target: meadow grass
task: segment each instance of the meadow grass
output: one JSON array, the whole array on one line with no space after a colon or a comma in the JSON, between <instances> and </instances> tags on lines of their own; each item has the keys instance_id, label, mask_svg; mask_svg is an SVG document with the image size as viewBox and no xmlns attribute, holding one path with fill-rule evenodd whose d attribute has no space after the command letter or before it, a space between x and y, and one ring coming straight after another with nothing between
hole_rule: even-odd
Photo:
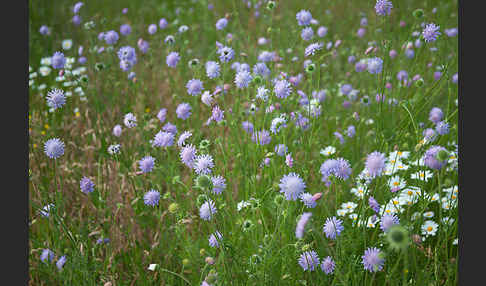
<instances>
[{"instance_id":1,"label":"meadow grass","mask_svg":"<svg viewBox=\"0 0 486 286\"><path fill-rule=\"evenodd\" d=\"M276 1L276 8L268 9L268 1L125 1L85 1L78 13L82 18L80 26L72 23L74 1L29 1L29 190L29 272L31 285L242 285L457 285L457 181L458 88L453 76L458 70L458 40L444 31L457 27L457 1L394 1L390 16L377 15L374 1ZM177 140L185 130L193 133L184 143L194 145L198 154L210 154L215 162L208 176L221 176L226 180L222 193L216 194L212 185L204 186L202 177L182 162ZM385 213L395 213L410 243L399 251L392 249L380 222ZM281 188L300 189L294 184L281 183L292 172L304 180L306 193L322 195L311 209L299 200L286 200ZM336 266L328 275L318 265L314 271L304 271L298 261L302 254L313 249L321 260L330 255ZM340 179L338 170L325 179L320 168L326 160L343 158L350 164L351 174ZM433 106L441 109L449 130L424 141L424 130L437 127L428 117ZM384 259L383 269L375 272L364 269L362 256L370 246L380 249ZM319 22L310 24L315 34L310 41L304 41L295 15L304 8ZM153 147L151 140L169 122L178 128L172 145L165 147ZM193 78L202 80L204 90L214 95L211 107L203 103L200 95L190 96L185 85ZM366 166L367 156L376 150L386 156L385 168L372 178ZM117 52L126 45L135 48L137 61L128 72L121 69ZM248 63L253 79L246 88L235 85L235 62ZM433 145L445 147L446 165L434 169L425 155ZM54 160L45 155L44 144L50 138L59 138L65 145L63 155ZM322 231L327 218L335 217L342 220L344 229L332 240ZM253 68L263 51L276 52L266 64L272 74L257 77ZM65 105L56 109L49 108L45 96L56 87L67 95ZM383 60L381 72L356 71L356 63L377 57ZM68 59L63 78L49 63L54 52L61 50ZM422 33L425 23L439 24L441 33L435 41L425 42ZM275 79L291 81L290 97L278 98L274 90ZM208 221L201 217L199 208L210 198L218 209ZM312 212L301 239L296 238L296 225L303 212ZM205 62L217 61L222 69L216 79L206 76ZM217 42L234 50L234 58L228 62L220 61ZM139 160L149 155L156 159L152 171L140 173ZM99 32L116 31L120 37L113 46L98 38ZM144 204L144 195L153 188L161 194L156 206ZM182 102L192 107L189 118L182 120L175 111ZM175 50L181 57L175 68L167 67L166 56ZM92 192L81 192L80 181L85 175L95 184ZM271 142L258 143L253 132L267 130ZM224 119L208 121L216 104L224 111ZM313 42L324 44L314 55L305 56L306 47ZM134 113L137 125L129 129L123 122L126 113ZM207 239L218 230L222 235L217 247L211 247ZM267 101L255 97L260 86L269 90ZM41 261L43 249L54 251L54 260ZM285 123L273 133L272 122L283 115ZM376 212L369 206L370 195L382 206ZM119 34L122 23L131 25L130 35ZM140 38L150 43L144 54L137 44ZM228 25L217 31L216 22L227 16ZM120 144L120 153L111 155L108 150L112 144ZM281 157L274 148L284 143L288 151ZM408 73L406 83L396 77L401 69ZM163 107L168 112L163 122L156 116ZM42 24L50 28L49 36L38 33ZM121 136L114 136L113 129L118 123L122 128ZM402 180L404 184L396 191L391 180ZM73 40L70 49L62 49L63 40ZM253 123L253 131L244 131L243 122ZM327 27L326 36L317 35L319 26ZM66 263L56 268L56 262L65 254ZM149 34L148 25L157 24L157 32ZM169 23L163 30L158 25L162 17ZM320 151L329 146L335 147L331 155ZM350 94L342 94L346 83L352 86ZM164 41L169 34L175 37L172 45ZM413 16L416 9L423 9L423 17ZM367 29L362 38L356 34L359 28ZM414 51L413 59L406 56L406 48ZM190 67L190 60L198 59L200 64ZM376 100L376 94L386 95L383 101ZM188 31L179 32L181 25L187 25ZM349 134L348 126L354 126L355 134ZM84 64L77 62L81 56L87 58ZM52 203L47 215L41 211ZM427 229L429 219L437 225ZM260 37L267 39L265 44L257 43ZM150 264L158 264L153 271L148 269ZM326 99L316 96L321 90Z\"/></svg>"}]
</instances>

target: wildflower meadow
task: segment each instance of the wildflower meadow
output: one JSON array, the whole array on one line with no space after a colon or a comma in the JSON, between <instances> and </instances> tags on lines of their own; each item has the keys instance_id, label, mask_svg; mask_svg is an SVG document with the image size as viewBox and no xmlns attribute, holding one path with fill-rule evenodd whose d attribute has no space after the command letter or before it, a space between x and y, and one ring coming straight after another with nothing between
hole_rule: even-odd
<instances>
[{"instance_id":1,"label":"wildflower meadow","mask_svg":"<svg viewBox=\"0 0 486 286\"><path fill-rule=\"evenodd\" d=\"M458 285L458 1L421 0L281 0L93 1L29 1L29 170L29 285L427 285Z\"/></svg>"}]
</instances>

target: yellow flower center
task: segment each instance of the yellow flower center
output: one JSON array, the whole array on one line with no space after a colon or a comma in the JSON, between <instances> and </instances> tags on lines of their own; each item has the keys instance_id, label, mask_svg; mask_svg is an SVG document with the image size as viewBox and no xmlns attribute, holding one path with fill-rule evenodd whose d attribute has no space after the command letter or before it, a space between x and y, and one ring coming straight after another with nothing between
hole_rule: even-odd
<instances>
[{"instance_id":1,"label":"yellow flower center","mask_svg":"<svg viewBox=\"0 0 486 286\"><path fill-rule=\"evenodd\" d=\"M433 229L433 227L429 226L428 228L427 226L427 231L431 232Z\"/></svg>"},{"instance_id":2,"label":"yellow flower center","mask_svg":"<svg viewBox=\"0 0 486 286\"><path fill-rule=\"evenodd\" d=\"M398 186L400 184L397 182L393 182L394 187L395 186Z\"/></svg>"}]
</instances>

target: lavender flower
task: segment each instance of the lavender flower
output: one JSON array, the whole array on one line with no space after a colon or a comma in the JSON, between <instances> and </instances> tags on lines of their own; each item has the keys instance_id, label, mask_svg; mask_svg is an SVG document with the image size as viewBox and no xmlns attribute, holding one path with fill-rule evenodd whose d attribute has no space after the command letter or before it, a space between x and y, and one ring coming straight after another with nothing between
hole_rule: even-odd
<instances>
[{"instance_id":1,"label":"lavender flower","mask_svg":"<svg viewBox=\"0 0 486 286\"><path fill-rule=\"evenodd\" d=\"M186 85L187 91L189 95L196 96L200 94L204 89L202 81L201 81L198 79L190 79Z\"/></svg>"},{"instance_id":2,"label":"lavender flower","mask_svg":"<svg viewBox=\"0 0 486 286\"><path fill-rule=\"evenodd\" d=\"M370 196L368 202L369 205L371 209L377 213L379 213L380 209L380 205L378 203L374 198L375 197Z\"/></svg>"},{"instance_id":3,"label":"lavender flower","mask_svg":"<svg viewBox=\"0 0 486 286\"><path fill-rule=\"evenodd\" d=\"M263 78L267 78L270 76L271 72L270 70L264 62L259 62L253 66L253 73L254 73L263 77Z\"/></svg>"},{"instance_id":4,"label":"lavender flower","mask_svg":"<svg viewBox=\"0 0 486 286\"><path fill-rule=\"evenodd\" d=\"M376 272L381 270L385 261L384 257L383 259L383 254L380 249L376 248L377 247L373 247L367 249L362 257L362 262L364 266L364 269L369 271L372 272Z\"/></svg>"},{"instance_id":5,"label":"lavender flower","mask_svg":"<svg viewBox=\"0 0 486 286\"><path fill-rule=\"evenodd\" d=\"M150 156L145 156L147 157L143 157L138 163L139 163L139 167L142 172L143 173L147 173L152 171L154 166L155 159L154 158Z\"/></svg>"},{"instance_id":6,"label":"lavender flower","mask_svg":"<svg viewBox=\"0 0 486 286\"><path fill-rule=\"evenodd\" d=\"M315 54L315 52L322 49L323 45L323 43L321 42L317 43L313 43L306 47L305 52L305 56L307 57Z\"/></svg>"},{"instance_id":7,"label":"lavender flower","mask_svg":"<svg viewBox=\"0 0 486 286\"><path fill-rule=\"evenodd\" d=\"M220 66L217 62L211 61L210 61L206 63L205 67L207 76L212 79L218 77L220 74Z\"/></svg>"},{"instance_id":8,"label":"lavender flower","mask_svg":"<svg viewBox=\"0 0 486 286\"><path fill-rule=\"evenodd\" d=\"M117 32L113 30L107 31L109 32L104 33L104 39L107 44L112 45L116 43L118 41L119 37Z\"/></svg>"},{"instance_id":9,"label":"lavender flower","mask_svg":"<svg viewBox=\"0 0 486 286\"><path fill-rule=\"evenodd\" d=\"M314 35L314 31L313 31L312 27L307 27L303 29L302 29L301 33L301 37L304 41L308 41L312 39Z\"/></svg>"},{"instance_id":10,"label":"lavender flower","mask_svg":"<svg viewBox=\"0 0 486 286\"><path fill-rule=\"evenodd\" d=\"M41 261L45 263L46 262L52 262L54 259L54 253L49 249L44 249L41 254L40 257Z\"/></svg>"},{"instance_id":11,"label":"lavender flower","mask_svg":"<svg viewBox=\"0 0 486 286\"><path fill-rule=\"evenodd\" d=\"M381 176L383 171L385 167L385 163L386 159L385 155L379 152L375 151L368 155L366 161L366 168L372 177L374 177Z\"/></svg>"},{"instance_id":12,"label":"lavender flower","mask_svg":"<svg viewBox=\"0 0 486 286\"><path fill-rule=\"evenodd\" d=\"M234 81L237 87L240 89L248 87L249 83L252 81L252 77L250 73L249 72L244 70L240 70L236 75Z\"/></svg>"},{"instance_id":13,"label":"lavender flower","mask_svg":"<svg viewBox=\"0 0 486 286\"><path fill-rule=\"evenodd\" d=\"M283 176L283 177L280 181L279 188L280 186L280 193L284 193L286 200L293 200L293 201L297 200L304 191L306 187L305 183L299 175L292 172L288 174Z\"/></svg>"},{"instance_id":14,"label":"lavender flower","mask_svg":"<svg viewBox=\"0 0 486 286\"><path fill-rule=\"evenodd\" d=\"M390 214L386 213L388 214L383 215L381 219L380 226L381 229L385 232L387 232L390 227L396 224L399 224L399 218L394 214Z\"/></svg>"},{"instance_id":15,"label":"lavender flower","mask_svg":"<svg viewBox=\"0 0 486 286\"><path fill-rule=\"evenodd\" d=\"M317 205L314 199L312 194L308 193L303 193L300 197L301 201L303 202L305 206L309 208L313 208Z\"/></svg>"},{"instance_id":16,"label":"lavender flower","mask_svg":"<svg viewBox=\"0 0 486 286\"><path fill-rule=\"evenodd\" d=\"M301 10L296 14L296 18L299 26L306 26L310 25L311 19L312 21L312 16L310 12L306 10Z\"/></svg>"},{"instance_id":17,"label":"lavender flower","mask_svg":"<svg viewBox=\"0 0 486 286\"><path fill-rule=\"evenodd\" d=\"M211 170L214 166L214 164L212 156L208 154L202 154L204 155L200 155L196 156L195 160L194 165L195 172L199 175L203 174L206 175L210 174L213 171Z\"/></svg>"},{"instance_id":18,"label":"lavender flower","mask_svg":"<svg viewBox=\"0 0 486 286\"><path fill-rule=\"evenodd\" d=\"M220 107L216 105L212 110L212 114L210 118L210 120L215 120L213 121L219 122L223 120L224 118L224 111L219 108Z\"/></svg>"},{"instance_id":19,"label":"lavender flower","mask_svg":"<svg viewBox=\"0 0 486 286\"><path fill-rule=\"evenodd\" d=\"M48 106L54 109L61 108L66 102L66 98L64 94L64 91L59 89L54 89L50 91L49 91L46 98Z\"/></svg>"},{"instance_id":20,"label":"lavender flower","mask_svg":"<svg viewBox=\"0 0 486 286\"><path fill-rule=\"evenodd\" d=\"M244 130L248 133L253 133L254 128L252 123L248 121L244 121L243 123L242 121L242 126Z\"/></svg>"},{"instance_id":21,"label":"lavender flower","mask_svg":"<svg viewBox=\"0 0 486 286\"><path fill-rule=\"evenodd\" d=\"M291 94L292 90L288 81L284 79L284 80L277 80L274 86L274 91L277 98L282 98L282 99L286 98Z\"/></svg>"},{"instance_id":22,"label":"lavender flower","mask_svg":"<svg viewBox=\"0 0 486 286\"><path fill-rule=\"evenodd\" d=\"M429 148L426 152L424 158L424 164L430 168L439 170L440 169L447 164L447 157L444 161L439 160L438 156L439 152L447 152L447 150L443 147L434 145Z\"/></svg>"},{"instance_id":23,"label":"lavender flower","mask_svg":"<svg viewBox=\"0 0 486 286\"><path fill-rule=\"evenodd\" d=\"M184 131L179 137L179 138L177 142L177 146L182 147L186 145L186 142L185 142L188 138L192 136L192 133L188 131Z\"/></svg>"},{"instance_id":24,"label":"lavender flower","mask_svg":"<svg viewBox=\"0 0 486 286\"><path fill-rule=\"evenodd\" d=\"M265 145L270 143L271 139L269 132L263 129L264 130L254 132L252 136L252 141L256 142L259 145Z\"/></svg>"},{"instance_id":25,"label":"lavender flower","mask_svg":"<svg viewBox=\"0 0 486 286\"><path fill-rule=\"evenodd\" d=\"M153 24L150 24L148 27L148 32L149 34L153 34L156 33L157 29L157 25Z\"/></svg>"},{"instance_id":26,"label":"lavender flower","mask_svg":"<svg viewBox=\"0 0 486 286\"><path fill-rule=\"evenodd\" d=\"M152 142L152 146L157 147L168 147L173 145L175 135L172 133L163 131L159 131L154 137L154 138Z\"/></svg>"},{"instance_id":27,"label":"lavender flower","mask_svg":"<svg viewBox=\"0 0 486 286\"><path fill-rule=\"evenodd\" d=\"M221 176L220 175L216 176L212 176L211 179L213 187L212 192L215 194L221 194L226 187L225 179Z\"/></svg>"},{"instance_id":28,"label":"lavender flower","mask_svg":"<svg viewBox=\"0 0 486 286\"><path fill-rule=\"evenodd\" d=\"M322 260L321 263L321 269L324 273L328 275L333 273L333 272L335 268L335 263L331 257L329 256L328 256Z\"/></svg>"},{"instance_id":29,"label":"lavender flower","mask_svg":"<svg viewBox=\"0 0 486 286\"><path fill-rule=\"evenodd\" d=\"M148 51L149 45L150 47L149 43L141 38L140 38L137 43L137 45L141 52L145 54Z\"/></svg>"},{"instance_id":30,"label":"lavender flower","mask_svg":"<svg viewBox=\"0 0 486 286\"><path fill-rule=\"evenodd\" d=\"M323 232L325 233L326 237L335 240L337 236L341 235L340 234L344 229L342 220L338 219L334 216L334 217L325 219L327 220L323 228Z\"/></svg>"},{"instance_id":31,"label":"lavender flower","mask_svg":"<svg viewBox=\"0 0 486 286\"><path fill-rule=\"evenodd\" d=\"M209 245L212 247L219 247L219 243L218 240L221 241L223 237L221 233L218 231L214 232L216 233L211 234L208 240L209 240Z\"/></svg>"},{"instance_id":32,"label":"lavender flower","mask_svg":"<svg viewBox=\"0 0 486 286\"><path fill-rule=\"evenodd\" d=\"M312 216L312 213L308 212L304 212L306 213L303 213L298 222L296 228L295 232L296 238L300 239L303 238L305 226L309 220Z\"/></svg>"},{"instance_id":33,"label":"lavender flower","mask_svg":"<svg viewBox=\"0 0 486 286\"><path fill-rule=\"evenodd\" d=\"M53 56L51 58L51 64L54 69L63 69L66 62L66 60L63 53L61 52L55 52Z\"/></svg>"},{"instance_id":34,"label":"lavender flower","mask_svg":"<svg viewBox=\"0 0 486 286\"><path fill-rule=\"evenodd\" d=\"M188 167L192 169L194 165L194 160L196 157L196 151L195 147L191 144L190 145L183 147L180 152L180 157L182 162Z\"/></svg>"},{"instance_id":35,"label":"lavender flower","mask_svg":"<svg viewBox=\"0 0 486 286\"><path fill-rule=\"evenodd\" d=\"M227 26L228 20L226 18L223 18L219 19L216 23L216 28L217 30L221 30L225 28Z\"/></svg>"},{"instance_id":36,"label":"lavender flower","mask_svg":"<svg viewBox=\"0 0 486 286\"><path fill-rule=\"evenodd\" d=\"M167 111L167 109L165 108L161 108L163 109L160 109L157 115L157 117L162 124L166 119Z\"/></svg>"},{"instance_id":37,"label":"lavender flower","mask_svg":"<svg viewBox=\"0 0 486 286\"><path fill-rule=\"evenodd\" d=\"M225 46L218 50L219 58L222 62L228 62L232 60L235 54L233 49L229 47Z\"/></svg>"},{"instance_id":38,"label":"lavender flower","mask_svg":"<svg viewBox=\"0 0 486 286\"><path fill-rule=\"evenodd\" d=\"M217 211L217 210L214 203L211 199L207 199L209 200L204 203L203 203L201 207L200 206L199 214L201 218L201 219L209 221Z\"/></svg>"},{"instance_id":39,"label":"lavender flower","mask_svg":"<svg viewBox=\"0 0 486 286\"><path fill-rule=\"evenodd\" d=\"M437 40L437 37L442 33L439 31L440 27L439 26L432 23L429 24L428 23L422 32L422 35L426 43L427 42L432 42Z\"/></svg>"},{"instance_id":40,"label":"lavender flower","mask_svg":"<svg viewBox=\"0 0 486 286\"><path fill-rule=\"evenodd\" d=\"M175 68L180 59L179 53L175 52L172 52L168 54L166 58L166 63L168 67Z\"/></svg>"},{"instance_id":41,"label":"lavender flower","mask_svg":"<svg viewBox=\"0 0 486 286\"><path fill-rule=\"evenodd\" d=\"M46 25L42 25L40 28L39 33L40 31L40 34L44 35L48 35L50 34L50 30L49 29Z\"/></svg>"},{"instance_id":42,"label":"lavender flower","mask_svg":"<svg viewBox=\"0 0 486 286\"><path fill-rule=\"evenodd\" d=\"M444 135L448 133L449 133L449 125L448 123L444 121L441 121L437 123L435 128L436 132L440 135Z\"/></svg>"},{"instance_id":43,"label":"lavender flower","mask_svg":"<svg viewBox=\"0 0 486 286\"><path fill-rule=\"evenodd\" d=\"M378 15L383 16L389 15L391 12L392 7L393 9L393 5L390 1L386 0L377 0L376 4L375 5L375 10Z\"/></svg>"},{"instance_id":44,"label":"lavender flower","mask_svg":"<svg viewBox=\"0 0 486 286\"><path fill-rule=\"evenodd\" d=\"M137 120L134 114L132 113L126 113L124 117L124 122L125 126L129 128L133 128L133 127L137 126Z\"/></svg>"},{"instance_id":45,"label":"lavender flower","mask_svg":"<svg viewBox=\"0 0 486 286\"><path fill-rule=\"evenodd\" d=\"M376 74L381 73L383 65L383 60L377 57L376 57L368 60L367 66L368 72L372 74Z\"/></svg>"},{"instance_id":46,"label":"lavender flower","mask_svg":"<svg viewBox=\"0 0 486 286\"><path fill-rule=\"evenodd\" d=\"M312 250L313 251L307 251L302 254L298 260L299 265L303 268L304 271L313 271L318 267L319 263L319 258L316 252Z\"/></svg>"},{"instance_id":47,"label":"lavender flower","mask_svg":"<svg viewBox=\"0 0 486 286\"><path fill-rule=\"evenodd\" d=\"M187 103L182 103L180 104L179 104L176 110L177 117L182 119L185 120L191 115L191 106Z\"/></svg>"},{"instance_id":48,"label":"lavender flower","mask_svg":"<svg viewBox=\"0 0 486 286\"><path fill-rule=\"evenodd\" d=\"M327 35L328 29L328 28L324 26L320 26L317 31L318 36L322 38L323 37Z\"/></svg>"},{"instance_id":49,"label":"lavender flower","mask_svg":"<svg viewBox=\"0 0 486 286\"><path fill-rule=\"evenodd\" d=\"M354 136L356 132L356 130L354 126L353 125L349 125L351 126L348 126L346 133L347 133L347 136L351 138L354 137Z\"/></svg>"},{"instance_id":50,"label":"lavender flower","mask_svg":"<svg viewBox=\"0 0 486 286\"><path fill-rule=\"evenodd\" d=\"M94 191L94 187L95 185L89 178L85 177L83 177L80 181L80 188L83 193L88 194Z\"/></svg>"},{"instance_id":51,"label":"lavender flower","mask_svg":"<svg viewBox=\"0 0 486 286\"><path fill-rule=\"evenodd\" d=\"M120 34L124 35L125 36L130 34L132 30L131 31L131 26L128 24L124 24L120 26Z\"/></svg>"},{"instance_id":52,"label":"lavender flower","mask_svg":"<svg viewBox=\"0 0 486 286\"><path fill-rule=\"evenodd\" d=\"M429 120L436 124L440 121L441 121L443 117L443 113L441 109L436 107L435 107L433 108L432 108L429 114Z\"/></svg>"},{"instance_id":53,"label":"lavender flower","mask_svg":"<svg viewBox=\"0 0 486 286\"><path fill-rule=\"evenodd\" d=\"M165 18L161 18L159 21L159 28L161 29L165 29L167 27L168 23L166 19Z\"/></svg>"},{"instance_id":54,"label":"lavender flower","mask_svg":"<svg viewBox=\"0 0 486 286\"><path fill-rule=\"evenodd\" d=\"M285 156L286 152L287 154L288 149L285 144L279 144L275 146L275 153L279 156Z\"/></svg>"},{"instance_id":55,"label":"lavender flower","mask_svg":"<svg viewBox=\"0 0 486 286\"><path fill-rule=\"evenodd\" d=\"M47 140L44 145L44 151L47 156L52 159L56 159L63 155L64 153L64 149L65 145L60 139L56 138L52 138L52 139Z\"/></svg>"},{"instance_id":56,"label":"lavender flower","mask_svg":"<svg viewBox=\"0 0 486 286\"><path fill-rule=\"evenodd\" d=\"M144 194L144 201L145 205L152 206L154 206L153 207L158 205L160 197L160 193L156 190L150 189L152 190L150 190Z\"/></svg>"}]
</instances>

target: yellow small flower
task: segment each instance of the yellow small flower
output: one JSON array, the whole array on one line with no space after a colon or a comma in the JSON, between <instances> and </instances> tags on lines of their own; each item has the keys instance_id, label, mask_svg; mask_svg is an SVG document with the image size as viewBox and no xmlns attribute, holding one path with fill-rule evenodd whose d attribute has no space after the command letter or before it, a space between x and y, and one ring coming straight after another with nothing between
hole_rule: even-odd
<instances>
[{"instance_id":1,"label":"yellow small flower","mask_svg":"<svg viewBox=\"0 0 486 286\"><path fill-rule=\"evenodd\" d=\"M42 135L45 135L46 133L43 129L41 132Z\"/></svg>"},{"instance_id":2,"label":"yellow small flower","mask_svg":"<svg viewBox=\"0 0 486 286\"><path fill-rule=\"evenodd\" d=\"M33 146L33 148L37 148L37 144L34 143Z\"/></svg>"},{"instance_id":3,"label":"yellow small flower","mask_svg":"<svg viewBox=\"0 0 486 286\"><path fill-rule=\"evenodd\" d=\"M80 112L76 112L75 115L76 117L80 117Z\"/></svg>"},{"instance_id":4,"label":"yellow small flower","mask_svg":"<svg viewBox=\"0 0 486 286\"><path fill-rule=\"evenodd\" d=\"M32 117L31 114L30 116L29 114L29 121Z\"/></svg>"},{"instance_id":5,"label":"yellow small flower","mask_svg":"<svg viewBox=\"0 0 486 286\"><path fill-rule=\"evenodd\" d=\"M147 107L145 110L146 113L149 113L150 112L150 108Z\"/></svg>"},{"instance_id":6,"label":"yellow small flower","mask_svg":"<svg viewBox=\"0 0 486 286\"><path fill-rule=\"evenodd\" d=\"M44 127L45 129L49 129L49 125L47 124L45 124Z\"/></svg>"}]
</instances>

